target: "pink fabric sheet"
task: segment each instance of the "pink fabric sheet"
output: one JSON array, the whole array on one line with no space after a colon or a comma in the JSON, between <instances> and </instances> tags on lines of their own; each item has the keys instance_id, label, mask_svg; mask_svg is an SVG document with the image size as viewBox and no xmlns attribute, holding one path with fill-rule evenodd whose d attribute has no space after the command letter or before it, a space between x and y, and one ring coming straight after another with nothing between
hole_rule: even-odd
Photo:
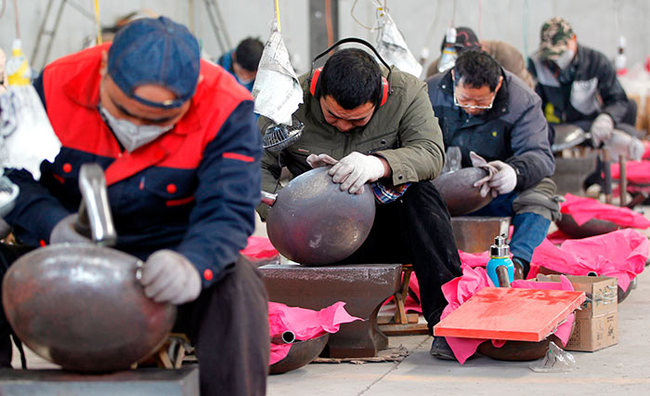
<instances>
[{"instance_id":1,"label":"pink fabric sheet","mask_svg":"<svg viewBox=\"0 0 650 396\"><path fill-rule=\"evenodd\" d=\"M650 184L650 161L626 161L626 178L630 183L643 184ZM617 163L612 163L610 168L611 170L611 174L613 179L620 179L620 165Z\"/></svg>"},{"instance_id":2,"label":"pink fabric sheet","mask_svg":"<svg viewBox=\"0 0 650 396\"><path fill-rule=\"evenodd\" d=\"M273 258L279 255L279 253L273 246L270 241L267 237L257 236L250 236L247 242L247 246L240 252L245 256L254 261Z\"/></svg>"},{"instance_id":3,"label":"pink fabric sheet","mask_svg":"<svg viewBox=\"0 0 650 396\"><path fill-rule=\"evenodd\" d=\"M316 338L326 333L334 333L338 332L341 324L363 319L349 315L344 307L345 302L339 301L332 305L319 311L296 307L291 307L284 304L272 302L268 302L269 320L269 328L271 336L279 335L288 330L294 333L296 340L306 340ZM293 344L277 344L271 343L270 358L270 364L273 364L285 358L289 352Z\"/></svg>"},{"instance_id":4,"label":"pink fabric sheet","mask_svg":"<svg viewBox=\"0 0 650 396\"><path fill-rule=\"evenodd\" d=\"M622 229L605 234L587 238L574 240L567 240L558 247L546 239L536 249L533 255L529 277L535 277L541 266L562 274L575 275L586 275L592 271L601 276L616 277L621 288L626 292L631 281L644 270L645 264L649 254L650 244L647 237L638 231L631 229Z\"/></svg>"},{"instance_id":5,"label":"pink fabric sheet","mask_svg":"<svg viewBox=\"0 0 650 396\"><path fill-rule=\"evenodd\" d=\"M448 282L441 287L448 304L442 312L441 318L446 317L484 287L494 287L486 272L485 268L478 266L474 268L470 264L463 263L462 267L463 275ZM456 358L461 365L471 356L475 353L478 347L486 339L477 339L453 337L445 337ZM562 276L560 282L538 282L518 280L513 282L511 286L517 288L559 290L574 290L571 284L566 277ZM561 340L564 346L569 338L575 315L570 314L565 321L560 324L554 334ZM502 340L491 340L493 345L498 348L502 347L506 342Z\"/></svg>"},{"instance_id":6,"label":"pink fabric sheet","mask_svg":"<svg viewBox=\"0 0 650 396\"><path fill-rule=\"evenodd\" d=\"M608 204L602 203L595 199L576 196L568 193L563 197L567 200L561 204L561 213L570 214L579 226L594 218L609 221L621 226L643 229L650 227L650 221L641 214L625 207L620 207Z\"/></svg>"}]
</instances>

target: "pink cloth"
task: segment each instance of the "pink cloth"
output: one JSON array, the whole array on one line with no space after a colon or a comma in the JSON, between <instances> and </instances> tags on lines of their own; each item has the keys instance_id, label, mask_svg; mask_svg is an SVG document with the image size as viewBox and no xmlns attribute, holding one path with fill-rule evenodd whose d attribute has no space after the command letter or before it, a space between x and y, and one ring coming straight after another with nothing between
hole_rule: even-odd
<instances>
[{"instance_id":1,"label":"pink cloth","mask_svg":"<svg viewBox=\"0 0 650 396\"><path fill-rule=\"evenodd\" d=\"M630 183L643 184L650 184L650 161L626 161L626 178ZM611 175L613 179L620 179L620 165L617 163L611 163Z\"/></svg>"},{"instance_id":2,"label":"pink cloth","mask_svg":"<svg viewBox=\"0 0 650 396\"><path fill-rule=\"evenodd\" d=\"M565 196L566 201L561 204L561 213L570 214L578 225L582 225L593 218L609 221L621 226L645 229L650 227L650 221L641 214L633 211L631 209L602 203L594 199L584 197L580 197L567 193Z\"/></svg>"},{"instance_id":3,"label":"pink cloth","mask_svg":"<svg viewBox=\"0 0 650 396\"><path fill-rule=\"evenodd\" d=\"M489 252L486 248L486 251L478 253L469 253L458 250L461 262L464 265L468 265L471 267L485 267L490 259Z\"/></svg>"},{"instance_id":4,"label":"pink cloth","mask_svg":"<svg viewBox=\"0 0 650 396\"><path fill-rule=\"evenodd\" d=\"M556 244L560 244L569 239L573 239L573 238L567 235L560 230L556 230L556 231L552 233L547 235L546 239L552 243L558 245Z\"/></svg>"},{"instance_id":5,"label":"pink cloth","mask_svg":"<svg viewBox=\"0 0 650 396\"><path fill-rule=\"evenodd\" d=\"M245 256L254 261L272 258L278 256L279 252L274 248L270 241L267 237L257 236L250 236L248 239L246 249L245 247L240 253Z\"/></svg>"},{"instance_id":6,"label":"pink cloth","mask_svg":"<svg viewBox=\"0 0 650 396\"><path fill-rule=\"evenodd\" d=\"M448 282L442 286L443 293L448 302L441 315L441 319L444 318L468 300L476 293L485 287L494 287L486 272L485 268L481 267L472 268L472 266L464 263L462 266L463 275ZM477 339L453 337L445 337L457 360L462 364L471 356L475 353L478 347L486 339ZM512 287L520 288L539 289L566 290L573 290L571 283L563 276L562 281L558 283L533 282L529 281L513 281ZM559 325L555 333L565 346L570 334L574 318L572 313L566 321ZM500 349L506 342L502 340L492 340L492 345Z\"/></svg>"},{"instance_id":7,"label":"pink cloth","mask_svg":"<svg viewBox=\"0 0 650 396\"><path fill-rule=\"evenodd\" d=\"M319 311L295 307L290 307L284 304L271 302L268 303L269 319L269 328L271 336L279 335L288 330L293 332L296 340L306 340L315 338L327 333L337 333L341 324L363 319L349 315L344 307L345 303L340 301L332 305ZM289 352L292 344L275 344L271 343L270 360L271 365L285 358Z\"/></svg>"},{"instance_id":8,"label":"pink cloth","mask_svg":"<svg viewBox=\"0 0 650 396\"><path fill-rule=\"evenodd\" d=\"M649 253L650 244L647 237L638 231L631 229L622 229L602 235L576 240L567 240L557 248L547 238L534 250L529 278L537 275L540 265L544 267L562 274L575 275L586 275L590 272L595 271L598 275L616 277L619 285L626 292L630 283L639 273L643 272Z\"/></svg>"}]
</instances>

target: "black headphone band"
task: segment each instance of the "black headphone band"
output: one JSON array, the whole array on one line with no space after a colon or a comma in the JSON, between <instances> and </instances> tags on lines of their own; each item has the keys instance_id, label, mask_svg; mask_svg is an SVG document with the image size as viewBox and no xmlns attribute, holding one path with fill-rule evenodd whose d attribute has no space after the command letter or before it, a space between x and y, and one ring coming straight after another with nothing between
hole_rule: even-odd
<instances>
[{"instance_id":1,"label":"black headphone band","mask_svg":"<svg viewBox=\"0 0 650 396\"><path fill-rule=\"evenodd\" d=\"M355 37L348 37L339 40L333 44L325 50L317 55L313 58L310 73L308 80L311 81L313 74L315 66L315 62L326 55L335 48L343 44L352 42L356 43L361 44L371 49L372 51L380 61L388 70L388 74L386 78L388 85L388 94L392 94L392 87L391 83L392 71L390 65L385 61L374 47L370 43L365 40Z\"/></svg>"}]
</instances>

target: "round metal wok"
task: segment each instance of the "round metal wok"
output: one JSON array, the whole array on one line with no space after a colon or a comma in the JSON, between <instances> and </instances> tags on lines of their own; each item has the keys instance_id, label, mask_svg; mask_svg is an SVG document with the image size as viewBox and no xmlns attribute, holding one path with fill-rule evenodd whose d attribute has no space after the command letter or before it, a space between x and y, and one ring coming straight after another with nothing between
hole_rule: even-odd
<instances>
[{"instance_id":1,"label":"round metal wok","mask_svg":"<svg viewBox=\"0 0 650 396\"><path fill-rule=\"evenodd\" d=\"M374 195L368 185L364 186L363 193L358 195L339 190L341 185L333 182L326 166L306 172L291 180L276 196L265 194L264 202L272 206L266 219L268 237L276 249L287 258L296 262L307 265L325 265L337 262L349 256L361 246L367 237L374 221L375 213Z\"/></svg>"},{"instance_id":2,"label":"round metal wok","mask_svg":"<svg viewBox=\"0 0 650 396\"><path fill-rule=\"evenodd\" d=\"M70 370L88 372L101 372L125 369L153 352L165 340L175 321L176 309L174 305L157 303L147 298L137 278L142 262L135 257L101 245L109 245L115 242L116 236L108 203L103 172L97 164L85 164L80 170L79 185L83 198L75 228L80 233L90 238L95 243L57 244L37 249L19 258L10 268L3 279L2 302L8 320L17 336L37 354Z\"/></svg>"},{"instance_id":3,"label":"round metal wok","mask_svg":"<svg viewBox=\"0 0 650 396\"><path fill-rule=\"evenodd\" d=\"M86 244L60 244L37 249L19 258L10 268L3 281L2 299L7 318L18 337L31 349L39 355L69 370L87 372L101 372L126 369L152 352L165 340L174 323L177 308L168 304L159 304L146 297L141 286L135 278L139 259L114 249Z\"/></svg>"},{"instance_id":4,"label":"round metal wok","mask_svg":"<svg viewBox=\"0 0 650 396\"><path fill-rule=\"evenodd\" d=\"M435 179L432 182L446 203L451 216L458 216L473 212L489 204L492 200L492 196L489 194L485 197L481 197L479 189L473 186L474 183L487 175L487 171L483 169L474 167L466 167L456 171L440 175Z\"/></svg>"},{"instance_id":5,"label":"round metal wok","mask_svg":"<svg viewBox=\"0 0 650 396\"><path fill-rule=\"evenodd\" d=\"M573 238L584 238L608 233L622 228L624 228L610 221L593 218L581 225L578 225L572 215L567 213L563 213L560 219L555 222L559 230L560 230L567 235Z\"/></svg>"}]
</instances>

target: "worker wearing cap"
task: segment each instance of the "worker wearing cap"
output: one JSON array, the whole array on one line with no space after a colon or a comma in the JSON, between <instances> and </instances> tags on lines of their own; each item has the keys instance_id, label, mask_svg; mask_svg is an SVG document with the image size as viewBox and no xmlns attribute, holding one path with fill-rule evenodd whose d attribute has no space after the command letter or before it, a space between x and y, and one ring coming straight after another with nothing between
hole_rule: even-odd
<instances>
[{"instance_id":1,"label":"worker wearing cap","mask_svg":"<svg viewBox=\"0 0 650 396\"><path fill-rule=\"evenodd\" d=\"M638 131L634 128L636 113L635 103L627 98L626 94L618 80L614 67L610 60L602 53L578 43L576 35L568 21L560 17L553 17L542 24L539 49L530 57L528 67L537 82L536 91L542 99L545 116L550 124L574 124L586 131L590 131L594 148L603 145L616 144L618 140L611 141L615 128L634 138L638 137ZM640 159L644 149L639 139L626 139L629 143L628 158Z\"/></svg>"},{"instance_id":2,"label":"worker wearing cap","mask_svg":"<svg viewBox=\"0 0 650 396\"><path fill-rule=\"evenodd\" d=\"M44 161L41 166L42 176L37 183L26 170L11 170L7 175L21 190L14 210L6 218L20 243L30 246L78 240L71 226L80 201L77 177L82 164L90 162L99 164L105 171L108 196L118 237L116 248L141 258L145 263L141 282L146 295L156 301L180 305L176 329L187 333L195 346L199 363L201 394L260 395L265 393L269 354L268 320L265 288L257 272L239 253L254 229L254 210L260 198L260 170L261 142L250 94L221 68L200 60L198 42L186 28L164 17L137 19L119 31L113 43L95 47L67 56L48 65L35 84L45 105L51 124L62 144L61 152L53 162Z\"/></svg>"},{"instance_id":3,"label":"worker wearing cap","mask_svg":"<svg viewBox=\"0 0 650 396\"><path fill-rule=\"evenodd\" d=\"M510 44L504 41L490 40L484 40L480 41L474 31L468 27L458 27L456 30L456 38L454 46L458 55L466 50L481 49L489 54L506 70L512 73L521 79L532 89L534 89L534 81L526 67L526 63L520 51ZM431 63L427 69L426 74L427 78L439 73L439 67L441 56ZM442 54L446 41L446 35L441 43L441 52Z\"/></svg>"}]
</instances>

